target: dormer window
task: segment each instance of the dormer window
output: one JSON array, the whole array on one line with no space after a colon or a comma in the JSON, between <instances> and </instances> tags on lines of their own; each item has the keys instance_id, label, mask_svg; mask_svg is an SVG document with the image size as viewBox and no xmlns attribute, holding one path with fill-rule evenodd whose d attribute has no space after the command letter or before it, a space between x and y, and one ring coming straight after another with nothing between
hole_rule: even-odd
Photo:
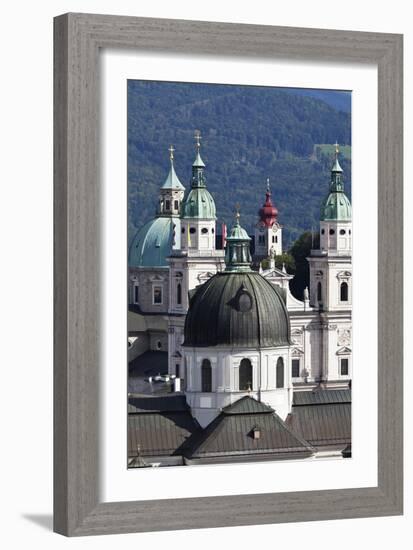
<instances>
[{"instance_id":1,"label":"dormer window","mask_svg":"<svg viewBox=\"0 0 413 550\"><path fill-rule=\"evenodd\" d=\"M257 426L255 426L251 431L251 435L254 440L259 440L261 437L261 429Z\"/></svg>"}]
</instances>

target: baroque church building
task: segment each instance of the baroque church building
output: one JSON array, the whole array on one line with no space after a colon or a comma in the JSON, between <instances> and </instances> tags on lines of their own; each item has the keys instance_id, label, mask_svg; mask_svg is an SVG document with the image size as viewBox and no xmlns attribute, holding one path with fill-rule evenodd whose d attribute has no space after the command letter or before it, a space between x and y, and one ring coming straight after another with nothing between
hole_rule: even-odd
<instances>
[{"instance_id":1,"label":"baroque church building","mask_svg":"<svg viewBox=\"0 0 413 550\"><path fill-rule=\"evenodd\" d=\"M239 212L228 236L224 233L218 249L215 202L207 188L206 168L200 153L200 134L196 133L196 151L188 195L174 169L174 149L170 147L170 171L160 191L156 217L137 231L129 250L129 296L128 329L130 380L136 375L137 385L129 384L129 433L128 452L130 466L171 465L242 460L260 460L280 458L308 458L325 454L349 456L351 403L350 390L352 371L351 348L351 314L352 276L351 253L351 204L345 193L337 145L327 197L321 207L319 249L311 251L309 258L310 283L301 302L290 293L289 284L293 276L275 266L274 257L282 253L282 230L268 180L265 199L256 225L254 258L251 257L251 238L241 226ZM239 441L235 443L231 430L238 434Z\"/></svg>"}]
</instances>

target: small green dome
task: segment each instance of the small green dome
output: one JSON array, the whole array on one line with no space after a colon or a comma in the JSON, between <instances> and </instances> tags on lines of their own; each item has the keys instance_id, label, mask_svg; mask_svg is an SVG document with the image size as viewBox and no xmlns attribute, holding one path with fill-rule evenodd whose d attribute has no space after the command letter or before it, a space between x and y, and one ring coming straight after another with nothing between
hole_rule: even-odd
<instances>
[{"instance_id":1,"label":"small green dome","mask_svg":"<svg viewBox=\"0 0 413 550\"><path fill-rule=\"evenodd\" d=\"M179 222L178 218L170 217L157 217L144 225L136 234L129 248L128 263L130 267L168 267L167 257L171 255L175 233L175 225Z\"/></svg>"},{"instance_id":2,"label":"small green dome","mask_svg":"<svg viewBox=\"0 0 413 550\"><path fill-rule=\"evenodd\" d=\"M348 198L344 192L331 192L328 196L323 205L321 209L321 221L351 221L352 217L352 209L351 204Z\"/></svg>"},{"instance_id":3,"label":"small green dome","mask_svg":"<svg viewBox=\"0 0 413 550\"><path fill-rule=\"evenodd\" d=\"M182 206L182 214L183 218L216 219L216 209L214 200L211 195L205 187L193 187L189 193Z\"/></svg>"}]
</instances>

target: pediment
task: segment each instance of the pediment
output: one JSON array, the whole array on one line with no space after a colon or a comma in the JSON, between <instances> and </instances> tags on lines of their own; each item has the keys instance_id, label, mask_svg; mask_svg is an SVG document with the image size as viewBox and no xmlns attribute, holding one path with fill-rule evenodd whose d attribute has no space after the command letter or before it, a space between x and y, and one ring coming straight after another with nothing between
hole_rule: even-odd
<instances>
[{"instance_id":1,"label":"pediment","mask_svg":"<svg viewBox=\"0 0 413 550\"><path fill-rule=\"evenodd\" d=\"M299 356L304 355L304 354L303 350L302 350L298 348L293 348L291 352L291 355L294 356Z\"/></svg>"},{"instance_id":2,"label":"pediment","mask_svg":"<svg viewBox=\"0 0 413 550\"><path fill-rule=\"evenodd\" d=\"M335 353L338 355L348 355L352 353L351 349L348 347L342 347Z\"/></svg>"}]
</instances>

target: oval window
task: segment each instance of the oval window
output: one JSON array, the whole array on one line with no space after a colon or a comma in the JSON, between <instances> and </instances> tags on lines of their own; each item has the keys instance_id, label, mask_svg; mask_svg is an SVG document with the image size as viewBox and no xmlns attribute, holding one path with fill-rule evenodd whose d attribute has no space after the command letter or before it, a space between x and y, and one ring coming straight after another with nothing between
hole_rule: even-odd
<instances>
[{"instance_id":1,"label":"oval window","mask_svg":"<svg viewBox=\"0 0 413 550\"><path fill-rule=\"evenodd\" d=\"M185 229L183 226L181 231L183 235L185 233Z\"/></svg>"},{"instance_id":2,"label":"oval window","mask_svg":"<svg viewBox=\"0 0 413 550\"><path fill-rule=\"evenodd\" d=\"M250 295L249 294L244 292L239 297L238 303L238 307L239 311L244 312L245 312L249 311L252 307L252 299Z\"/></svg>"},{"instance_id":3,"label":"oval window","mask_svg":"<svg viewBox=\"0 0 413 550\"><path fill-rule=\"evenodd\" d=\"M196 228L195 227L191 227L190 229L190 233L192 234L196 233Z\"/></svg>"},{"instance_id":4,"label":"oval window","mask_svg":"<svg viewBox=\"0 0 413 550\"><path fill-rule=\"evenodd\" d=\"M325 233L325 229L321 229L321 234L324 235Z\"/></svg>"},{"instance_id":5,"label":"oval window","mask_svg":"<svg viewBox=\"0 0 413 550\"><path fill-rule=\"evenodd\" d=\"M202 228L201 233L203 234L207 234L208 232L208 228Z\"/></svg>"},{"instance_id":6,"label":"oval window","mask_svg":"<svg viewBox=\"0 0 413 550\"><path fill-rule=\"evenodd\" d=\"M345 233L346 233L344 229L341 229L340 231L340 235L345 235Z\"/></svg>"},{"instance_id":7,"label":"oval window","mask_svg":"<svg viewBox=\"0 0 413 550\"><path fill-rule=\"evenodd\" d=\"M334 229L330 229L329 232L330 235L334 235L335 234L335 230Z\"/></svg>"}]
</instances>

